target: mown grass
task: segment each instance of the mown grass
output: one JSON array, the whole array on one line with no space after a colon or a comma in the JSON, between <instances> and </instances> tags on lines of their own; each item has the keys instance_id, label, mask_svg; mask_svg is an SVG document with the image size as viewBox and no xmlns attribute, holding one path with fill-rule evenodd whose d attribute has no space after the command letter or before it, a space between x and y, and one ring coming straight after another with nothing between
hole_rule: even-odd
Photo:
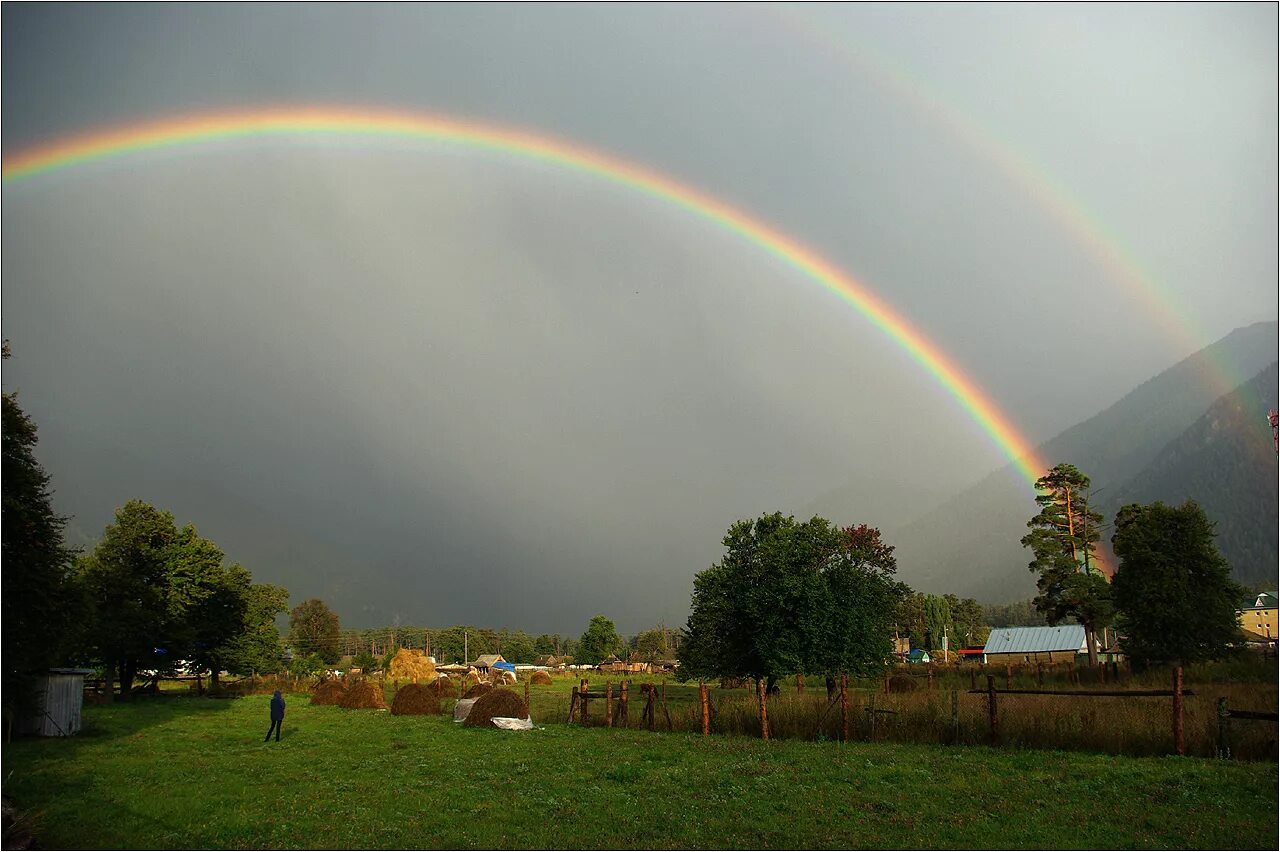
<instances>
[{"instance_id":1,"label":"mown grass","mask_svg":"<svg viewBox=\"0 0 1280 852\"><path fill-rule=\"evenodd\" d=\"M1276 848L1276 766L1182 758L1122 758L1076 753L914 745L779 741L547 725L522 733L462 728L445 717L393 717L386 713L311 706L297 694L291 697L282 742L263 744L269 698L256 696L233 700L164 697L85 710L86 729L78 738L15 741L4 748L5 792L38 817L39 841L44 848L838 848Z\"/></svg>"}]
</instances>

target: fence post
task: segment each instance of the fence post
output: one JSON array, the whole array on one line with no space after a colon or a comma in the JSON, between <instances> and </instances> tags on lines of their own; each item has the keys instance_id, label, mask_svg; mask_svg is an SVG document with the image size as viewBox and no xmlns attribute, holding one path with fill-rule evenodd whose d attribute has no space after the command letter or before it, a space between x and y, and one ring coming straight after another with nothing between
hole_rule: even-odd
<instances>
[{"instance_id":1,"label":"fence post","mask_svg":"<svg viewBox=\"0 0 1280 852\"><path fill-rule=\"evenodd\" d=\"M848 680L847 674L841 674L840 692L842 727L842 741L847 743L849 739L848 702L847 686Z\"/></svg>"},{"instance_id":2,"label":"fence post","mask_svg":"<svg viewBox=\"0 0 1280 852\"><path fill-rule=\"evenodd\" d=\"M661 683L661 703L667 723L669 731L673 730L673 723L667 706L666 697L666 693L665 678Z\"/></svg>"},{"instance_id":3,"label":"fence post","mask_svg":"<svg viewBox=\"0 0 1280 852\"><path fill-rule=\"evenodd\" d=\"M654 685L650 683L646 691L647 695L646 711L648 719L648 730L653 731L655 728L655 697L656 689Z\"/></svg>"},{"instance_id":4,"label":"fence post","mask_svg":"<svg viewBox=\"0 0 1280 852\"><path fill-rule=\"evenodd\" d=\"M997 744L999 740L998 731L997 695L994 683L994 676L988 675L988 705L990 734L992 745Z\"/></svg>"},{"instance_id":5,"label":"fence post","mask_svg":"<svg viewBox=\"0 0 1280 852\"><path fill-rule=\"evenodd\" d=\"M976 689L976 678L977 674L975 669L970 669L969 673L971 682L971 689Z\"/></svg>"},{"instance_id":6,"label":"fence post","mask_svg":"<svg viewBox=\"0 0 1280 852\"><path fill-rule=\"evenodd\" d=\"M796 686L797 694L803 695L805 687L804 678L803 674L799 673L796 676Z\"/></svg>"},{"instance_id":7,"label":"fence post","mask_svg":"<svg viewBox=\"0 0 1280 852\"><path fill-rule=\"evenodd\" d=\"M608 680L606 684L606 728L612 728L613 722L613 704L612 700L613 692L612 681Z\"/></svg>"},{"instance_id":8,"label":"fence post","mask_svg":"<svg viewBox=\"0 0 1280 852\"><path fill-rule=\"evenodd\" d=\"M1006 689L1013 689L1013 669L1012 664L1006 664Z\"/></svg>"},{"instance_id":9,"label":"fence post","mask_svg":"<svg viewBox=\"0 0 1280 852\"><path fill-rule=\"evenodd\" d=\"M1175 748L1178 755L1185 755L1185 746L1183 724L1183 698L1182 693L1183 671L1181 666L1176 666L1173 673L1173 732Z\"/></svg>"},{"instance_id":10,"label":"fence post","mask_svg":"<svg viewBox=\"0 0 1280 852\"><path fill-rule=\"evenodd\" d=\"M568 719L568 724L572 724L573 722L575 710L577 704L578 694L576 690L571 690L570 695L570 705Z\"/></svg>"},{"instance_id":11,"label":"fence post","mask_svg":"<svg viewBox=\"0 0 1280 852\"><path fill-rule=\"evenodd\" d=\"M628 726L629 719L628 714L628 704L629 680L622 681L620 689L621 693L619 709L619 724L625 727Z\"/></svg>"},{"instance_id":12,"label":"fence post","mask_svg":"<svg viewBox=\"0 0 1280 852\"><path fill-rule=\"evenodd\" d=\"M1227 705L1227 697L1219 697L1217 705L1218 731L1217 758L1231 760L1231 752L1229 740L1229 723L1230 715Z\"/></svg>"},{"instance_id":13,"label":"fence post","mask_svg":"<svg viewBox=\"0 0 1280 852\"><path fill-rule=\"evenodd\" d=\"M580 720L582 725L585 726L588 724L588 682L585 678L580 681Z\"/></svg>"},{"instance_id":14,"label":"fence post","mask_svg":"<svg viewBox=\"0 0 1280 852\"><path fill-rule=\"evenodd\" d=\"M1043 687L1043 668L1041 662L1036 662L1036 670L1037 688L1042 689Z\"/></svg>"},{"instance_id":15,"label":"fence post","mask_svg":"<svg viewBox=\"0 0 1280 852\"><path fill-rule=\"evenodd\" d=\"M769 735L767 705L767 696L766 691L765 680L763 677L757 679L760 708L761 736L763 740L768 741Z\"/></svg>"},{"instance_id":16,"label":"fence post","mask_svg":"<svg viewBox=\"0 0 1280 852\"><path fill-rule=\"evenodd\" d=\"M699 692L701 711L702 732L703 736L709 736L709 714L708 693L705 680L700 680L699 685Z\"/></svg>"},{"instance_id":17,"label":"fence post","mask_svg":"<svg viewBox=\"0 0 1280 852\"><path fill-rule=\"evenodd\" d=\"M877 715L876 710L875 692L871 693L869 711L870 720L869 725L869 741L875 743Z\"/></svg>"},{"instance_id":18,"label":"fence post","mask_svg":"<svg viewBox=\"0 0 1280 852\"><path fill-rule=\"evenodd\" d=\"M951 723L952 743L957 744L960 738L959 733L958 690L954 689L951 692Z\"/></svg>"}]
</instances>

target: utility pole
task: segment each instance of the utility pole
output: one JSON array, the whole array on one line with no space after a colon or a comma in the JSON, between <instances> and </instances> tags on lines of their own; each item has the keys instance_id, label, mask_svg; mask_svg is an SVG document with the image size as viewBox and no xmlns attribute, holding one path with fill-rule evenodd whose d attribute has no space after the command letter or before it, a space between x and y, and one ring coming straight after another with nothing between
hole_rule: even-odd
<instances>
[{"instance_id":1,"label":"utility pole","mask_svg":"<svg viewBox=\"0 0 1280 852\"><path fill-rule=\"evenodd\" d=\"M1280 454L1280 412L1274 409L1269 409L1268 414L1268 421L1273 433L1273 443L1278 454Z\"/></svg>"},{"instance_id":2,"label":"utility pole","mask_svg":"<svg viewBox=\"0 0 1280 852\"><path fill-rule=\"evenodd\" d=\"M464 662L469 664L470 660L469 661L468 640L467 632L464 628Z\"/></svg>"}]
</instances>

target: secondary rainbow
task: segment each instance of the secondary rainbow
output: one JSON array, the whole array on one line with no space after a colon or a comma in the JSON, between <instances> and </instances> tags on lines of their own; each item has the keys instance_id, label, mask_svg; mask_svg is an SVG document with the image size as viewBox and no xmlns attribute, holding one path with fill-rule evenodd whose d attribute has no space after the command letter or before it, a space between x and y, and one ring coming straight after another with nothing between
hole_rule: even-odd
<instances>
[{"instance_id":1,"label":"secondary rainbow","mask_svg":"<svg viewBox=\"0 0 1280 852\"><path fill-rule=\"evenodd\" d=\"M282 108L188 115L75 135L3 156L3 182L8 185L76 166L153 150L233 139L322 135L416 139L449 143L545 162L593 175L670 203L743 238L833 292L891 338L940 383L1031 483L1047 468L1031 446L988 396L943 352L858 281L793 238L708 195L641 166L552 137L438 115L326 107Z\"/></svg>"}]
</instances>

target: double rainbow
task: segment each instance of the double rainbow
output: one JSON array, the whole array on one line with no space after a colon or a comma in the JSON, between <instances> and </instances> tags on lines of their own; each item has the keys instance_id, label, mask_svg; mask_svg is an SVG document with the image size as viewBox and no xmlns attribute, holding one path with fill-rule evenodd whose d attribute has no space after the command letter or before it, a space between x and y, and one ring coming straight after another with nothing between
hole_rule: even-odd
<instances>
[{"instance_id":1,"label":"double rainbow","mask_svg":"<svg viewBox=\"0 0 1280 852\"><path fill-rule=\"evenodd\" d=\"M858 281L793 238L731 206L672 179L625 160L547 136L435 115L356 109L350 108L281 108L192 115L118 127L65 138L4 156L3 183L11 184L59 170L146 151L226 140L277 137L334 136L411 139L448 143L543 162L589 174L671 204L740 237L802 273L846 302L894 341L935 378L1032 484L1047 467L1011 421L952 359Z\"/></svg>"}]
</instances>

